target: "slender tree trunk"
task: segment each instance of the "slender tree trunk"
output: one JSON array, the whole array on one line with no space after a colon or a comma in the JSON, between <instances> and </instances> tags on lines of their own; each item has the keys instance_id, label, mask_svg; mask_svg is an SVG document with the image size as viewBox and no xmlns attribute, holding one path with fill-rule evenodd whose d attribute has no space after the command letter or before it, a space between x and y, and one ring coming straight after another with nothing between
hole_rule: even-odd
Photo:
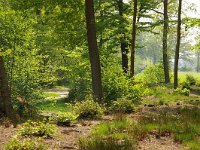
<instances>
[{"instance_id":1,"label":"slender tree trunk","mask_svg":"<svg viewBox=\"0 0 200 150\"><path fill-rule=\"evenodd\" d=\"M177 41L175 55L174 71L174 88L176 89L178 86L178 70L179 54L180 49L181 33L181 18L182 4L182 0L179 0L178 13L178 18L177 33Z\"/></svg>"},{"instance_id":2,"label":"slender tree trunk","mask_svg":"<svg viewBox=\"0 0 200 150\"><path fill-rule=\"evenodd\" d=\"M96 30L95 22L94 9L94 4L93 0L85 0L85 4L86 8L85 10L86 18L87 32L88 42L89 54L91 66L92 76L92 86L94 98L99 100L99 102L101 102L103 97L102 91L101 76L101 71L100 62L99 53L97 45Z\"/></svg>"},{"instance_id":3,"label":"slender tree trunk","mask_svg":"<svg viewBox=\"0 0 200 150\"><path fill-rule=\"evenodd\" d=\"M120 33L124 36L122 37L121 38L121 46L122 62L122 68L125 74L126 72L127 74L128 68L128 44L126 40L126 36L124 32ZM122 19L123 17L124 10L123 5L124 5L123 0L119 0L118 3L119 10L119 14L121 17Z\"/></svg>"},{"instance_id":4,"label":"slender tree trunk","mask_svg":"<svg viewBox=\"0 0 200 150\"><path fill-rule=\"evenodd\" d=\"M165 81L166 85L168 83L170 83L169 70L169 65L168 50L167 42L168 36L168 26L169 28L168 19L168 0L165 0L163 1L164 5L164 19L163 34L163 61L164 71Z\"/></svg>"},{"instance_id":5,"label":"slender tree trunk","mask_svg":"<svg viewBox=\"0 0 200 150\"><path fill-rule=\"evenodd\" d=\"M99 0L99 6L100 14L101 22L105 21L104 20L103 15L104 17L104 13L102 9L101 10L102 6L103 0ZM99 49L101 49L103 45L103 32L101 29L100 36L99 45Z\"/></svg>"},{"instance_id":6,"label":"slender tree trunk","mask_svg":"<svg viewBox=\"0 0 200 150\"><path fill-rule=\"evenodd\" d=\"M1 95L0 93L1 98L0 100L2 100L1 105L5 106L1 109L4 109L2 110L8 118L10 118L14 125L16 125L17 122L16 115L13 109L11 101L11 96L10 89L8 85L8 83L7 74L5 69L3 57L1 55L0 58L0 86L1 84L0 89L0 91Z\"/></svg>"},{"instance_id":7,"label":"slender tree trunk","mask_svg":"<svg viewBox=\"0 0 200 150\"><path fill-rule=\"evenodd\" d=\"M133 77L135 73L135 54L136 40L136 35L137 27L136 23L137 15L137 2L138 4L137 0L134 0L134 10L133 19L132 30L132 34L131 49L131 67L130 74L131 72L131 77Z\"/></svg>"},{"instance_id":8,"label":"slender tree trunk","mask_svg":"<svg viewBox=\"0 0 200 150\"><path fill-rule=\"evenodd\" d=\"M200 51L197 51L197 66L196 71L199 72L200 68Z\"/></svg>"}]
</instances>

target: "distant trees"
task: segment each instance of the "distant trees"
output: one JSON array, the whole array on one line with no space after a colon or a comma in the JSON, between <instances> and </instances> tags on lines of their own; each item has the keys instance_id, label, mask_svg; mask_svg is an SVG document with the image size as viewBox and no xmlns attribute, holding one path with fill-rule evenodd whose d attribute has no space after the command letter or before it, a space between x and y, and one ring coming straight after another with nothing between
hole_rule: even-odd
<instances>
[{"instance_id":1,"label":"distant trees","mask_svg":"<svg viewBox=\"0 0 200 150\"><path fill-rule=\"evenodd\" d=\"M101 101L103 97L102 91L101 74L101 70L99 54L97 43L95 20L94 11L94 4L93 0L85 0L85 5L86 7L85 12L86 18L87 32L88 44L90 61L91 65L92 77L92 86L94 97Z\"/></svg>"}]
</instances>

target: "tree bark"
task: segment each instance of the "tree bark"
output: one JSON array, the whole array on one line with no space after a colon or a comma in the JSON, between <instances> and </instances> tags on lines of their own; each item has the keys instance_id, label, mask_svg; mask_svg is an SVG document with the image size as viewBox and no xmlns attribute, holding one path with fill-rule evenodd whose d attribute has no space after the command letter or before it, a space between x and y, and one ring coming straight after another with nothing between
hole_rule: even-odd
<instances>
[{"instance_id":1,"label":"tree bark","mask_svg":"<svg viewBox=\"0 0 200 150\"><path fill-rule=\"evenodd\" d=\"M1 92L0 96L1 96L0 100L2 100L1 105L3 105L3 108L0 109L4 109L1 111L4 112L7 117L10 118L14 125L16 125L17 121L16 115L12 106L11 100L11 96L10 89L8 83L7 74L5 69L3 57L1 55L0 58L0 86L1 84L0 89L0 94Z\"/></svg>"},{"instance_id":2,"label":"tree bark","mask_svg":"<svg viewBox=\"0 0 200 150\"><path fill-rule=\"evenodd\" d=\"M200 70L200 51L197 51L197 66L196 71L199 72Z\"/></svg>"},{"instance_id":3,"label":"tree bark","mask_svg":"<svg viewBox=\"0 0 200 150\"><path fill-rule=\"evenodd\" d=\"M125 74L126 73L128 72L128 44L126 40L126 36L124 32L120 33L124 36L122 37L121 38L121 46L122 62L122 68ZM119 0L118 3L119 15L120 15L122 20L123 20L123 15L124 11L123 4L124 6L123 0ZM122 23L124 22L120 22Z\"/></svg>"},{"instance_id":4,"label":"tree bark","mask_svg":"<svg viewBox=\"0 0 200 150\"><path fill-rule=\"evenodd\" d=\"M178 86L178 70L179 54L180 49L181 33L181 18L182 4L182 0L179 0L178 13L178 18L177 33L177 41L175 55L174 71L174 88L175 90Z\"/></svg>"},{"instance_id":5,"label":"tree bark","mask_svg":"<svg viewBox=\"0 0 200 150\"><path fill-rule=\"evenodd\" d=\"M87 32L88 44L90 61L91 65L92 77L92 84L93 94L95 99L98 99L99 102L101 102L103 97L102 91L101 74L101 70L99 54L97 43L96 30L95 20L94 11L94 4L93 0L85 0L85 7L86 5L85 12L86 18Z\"/></svg>"},{"instance_id":6,"label":"tree bark","mask_svg":"<svg viewBox=\"0 0 200 150\"><path fill-rule=\"evenodd\" d=\"M132 30L132 34L131 49L131 68L130 73L132 78L133 77L135 73L135 54L136 40L136 35L137 27L136 23L137 15L137 5L138 1L136 0L134 0L134 10L133 19Z\"/></svg>"},{"instance_id":7,"label":"tree bark","mask_svg":"<svg viewBox=\"0 0 200 150\"><path fill-rule=\"evenodd\" d=\"M170 83L169 70L169 65L168 50L167 42L168 40L168 26L169 28L168 20L169 22L168 15L168 0L165 0L163 1L164 5L164 19L163 34L163 63L164 71L165 81L166 85L168 83Z\"/></svg>"}]
</instances>

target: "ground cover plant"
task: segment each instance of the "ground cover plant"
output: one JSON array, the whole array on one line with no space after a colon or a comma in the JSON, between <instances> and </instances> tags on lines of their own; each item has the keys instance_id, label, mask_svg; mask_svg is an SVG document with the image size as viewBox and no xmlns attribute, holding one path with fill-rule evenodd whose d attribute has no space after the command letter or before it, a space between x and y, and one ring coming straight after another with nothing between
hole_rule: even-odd
<instances>
[{"instance_id":1,"label":"ground cover plant","mask_svg":"<svg viewBox=\"0 0 200 150\"><path fill-rule=\"evenodd\" d=\"M79 102L76 103L74 107L74 110L77 115L78 113L78 118L83 119L98 119L102 117L104 112L104 110L103 106L102 106L98 103L91 99L91 97L88 97L85 101Z\"/></svg>"},{"instance_id":2,"label":"ground cover plant","mask_svg":"<svg viewBox=\"0 0 200 150\"><path fill-rule=\"evenodd\" d=\"M143 129L149 132L150 131L157 131L157 136L164 136L167 134L171 134L174 139L174 141L182 143L193 150L198 150L200 146L199 140L200 128L200 112L199 114L200 109L198 107L192 106L194 107L188 107L168 108L170 107L163 109L161 108L154 112L150 112L148 116L147 114L146 117L142 117L139 122Z\"/></svg>"},{"instance_id":3,"label":"ground cover plant","mask_svg":"<svg viewBox=\"0 0 200 150\"><path fill-rule=\"evenodd\" d=\"M29 120L23 124L22 125L19 129L18 134L22 136L32 136L47 137L51 137L55 134L56 130L56 129L55 125L49 123L45 121L38 121L36 122L34 121Z\"/></svg>"},{"instance_id":4,"label":"ground cover plant","mask_svg":"<svg viewBox=\"0 0 200 150\"><path fill-rule=\"evenodd\" d=\"M132 150L137 148L137 144L136 142L140 137L138 136L141 136L139 132L140 132L139 127L135 124L132 122L128 120L127 121L125 116L123 119L119 119L112 122L106 122L96 126L87 137L82 137L79 142L79 148L82 150L100 150L104 149L105 150L122 150L120 149L127 150Z\"/></svg>"},{"instance_id":5,"label":"ground cover plant","mask_svg":"<svg viewBox=\"0 0 200 150\"><path fill-rule=\"evenodd\" d=\"M5 146L5 150L44 150L48 147L42 142L42 139L26 139L12 138Z\"/></svg>"}]
</instances>

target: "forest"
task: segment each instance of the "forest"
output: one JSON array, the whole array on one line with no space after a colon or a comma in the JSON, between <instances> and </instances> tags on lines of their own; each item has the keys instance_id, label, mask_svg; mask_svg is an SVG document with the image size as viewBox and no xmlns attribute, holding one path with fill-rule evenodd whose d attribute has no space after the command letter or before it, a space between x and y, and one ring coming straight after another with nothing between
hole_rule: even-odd
<instances>
[{"instance_id":1,"label":"forest","mask_svg":"<svg viewBox=\"0 0 200 150\"><path fill-rule=\"evenodd\" d=\"M200 14L200 0L194 0L0 0L0 150L200 150Z\"/></svg>"}]
</instances>

